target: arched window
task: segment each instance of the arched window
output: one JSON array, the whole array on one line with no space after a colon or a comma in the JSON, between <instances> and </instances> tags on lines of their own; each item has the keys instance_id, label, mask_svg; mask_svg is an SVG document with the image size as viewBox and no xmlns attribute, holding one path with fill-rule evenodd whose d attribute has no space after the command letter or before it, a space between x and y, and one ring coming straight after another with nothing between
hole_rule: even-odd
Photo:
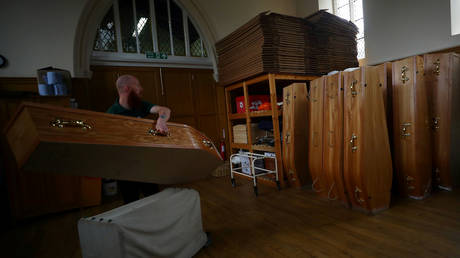
<instances>
[{"instance_id":1,"label":"arched window","mask_svg":"<svg viewBox=\"0 0 460 258\"><path fill-rule=\"evenodd\" d=\"M212 63L208 55L205 43L187 13L174 0L115 0L98 27L94 41L92 59L93 64L122 62L141 63L156 63L164 65L174 64L174 66L189 65L208 66L212 69Z\"/></svg>"}]
</instances>

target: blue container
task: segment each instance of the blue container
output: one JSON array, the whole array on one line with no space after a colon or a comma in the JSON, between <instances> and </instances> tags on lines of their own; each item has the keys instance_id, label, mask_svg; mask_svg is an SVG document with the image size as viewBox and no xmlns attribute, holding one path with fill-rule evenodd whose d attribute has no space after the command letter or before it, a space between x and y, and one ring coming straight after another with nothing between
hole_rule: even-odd
<instances>
[{"instance_id":1,"label":"blue container","mask_svg":"<svg viewBox=\"0 0 460 258\"><path fill-rule=\"evenodd\" d=\"M62 74L55 72L47 72L47 83L50 84L58 84L63 82L63 79Z\"/></svg>"},{"instance_id":2,"label":"blue container","mask_svg":"<svg viewBox=\"0 0 460 258\"><path fill-rule=\"evenodd\" d=\"M54 92L53 86L52 85L44 84L39 84L38 87L39 95L46 96L55 95Z\"/></svg>"}]
</instances>

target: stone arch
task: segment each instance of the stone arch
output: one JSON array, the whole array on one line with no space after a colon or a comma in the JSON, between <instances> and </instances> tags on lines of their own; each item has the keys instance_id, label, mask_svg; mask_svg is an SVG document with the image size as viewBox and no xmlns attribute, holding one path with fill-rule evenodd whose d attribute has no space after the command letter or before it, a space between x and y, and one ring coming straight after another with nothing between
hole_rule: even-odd
<instances>
[{"instance_id":1,"label":"stone arch","mask_svg":"<svg viewBox=\"0 0 460 258\"><path fill-rule=\"evenodd\" d=\"M90 70L90 65L93 41L96 35L96 30L101 20L109 9L113 2L113 0L89 0L85 5L79 19L75 35L74 44L74 51L73 55L74 59L73 65L74 77L84 77L89 78L92 74ZM215 28L209 23L204 11L194 0L173 0L178 4L183 8L184 8L194 23L196 28L199 32L206 44L209 56L213 64L214 76L217 82L217 77L218 73L217 68L217 55L215 49L216 37Z\"/></svg>"}]
</instances>

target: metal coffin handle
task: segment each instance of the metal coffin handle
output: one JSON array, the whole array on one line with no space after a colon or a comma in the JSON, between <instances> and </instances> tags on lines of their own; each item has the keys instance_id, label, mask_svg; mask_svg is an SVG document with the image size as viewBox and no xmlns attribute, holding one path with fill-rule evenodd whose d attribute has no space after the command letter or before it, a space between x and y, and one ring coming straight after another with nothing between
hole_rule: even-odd
<instances>
[{"instance_id":1,"label":"metal coffin handle","mask_svg":"<svg viewBox=\"0 0 460 258\"><path fill-rule=\"evenodd\" d=\"M354 145L356 140L357 140L358 137L354 134L352 134L352 136L350 140L351 148L351 150L352 152L356 152L358 148L358 147Z\"/></svg>"},{"instance_id":2,"label":"metal coffin handle","mask_svg":"<svg viewBox=\"0 0 460 258\"><path fill-rule=\"evenodd\" d=\"M355 188L354 195L356 201L360 204L361 204L365 201L359 197L359 193L360 193L363 191L356 186Z\"/></svg>"},{"instance_id":3,"label":"metal coffin handle","mask_svg":"<svg viewBox=\"0 0 460 258\"><path fill-rule=\"evenodd\" d=\"M152 128L148 130L148 133L153 136L160 136L167 137L171 135L170 132L166 132L168 133L161 132L155 129Z\"/></svg>"},{"instance_id":4,"label":"metal coffin handle","mask_svg":"<svg viewBox=\"0 0 460 258\"><path fill-rule=\"evenodd\" d=\"M59 118L55 118L54 120L50 121L50 127L55 127L62 128L67 127L80 128L83 130L91 130L92 128L92 126L88 124L81 120L66 120Z\"/></svg>"},{"instance_id":5,"label":"metal coffin handle","mask_svg":"<svg viewBox=\"0 0 460 258\"><path fill-rule=\"evenodd\" d=\"M406 73L410 70L409 69L408 67L404 65L401 69L401 80L404 85L408 80L409 82L409 78Z\"/></svg>"}]
</instances>

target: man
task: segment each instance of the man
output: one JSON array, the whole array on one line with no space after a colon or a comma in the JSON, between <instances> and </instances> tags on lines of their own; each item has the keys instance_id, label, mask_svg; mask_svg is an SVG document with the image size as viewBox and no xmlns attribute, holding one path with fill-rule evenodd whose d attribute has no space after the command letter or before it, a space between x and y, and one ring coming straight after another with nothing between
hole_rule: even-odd
<instances>
[{"instance_id":1,"label":"man","mask_svg":"<svg viewBox=\"0 0 460 258\"><path fill-rule=\"evenodd\" d=\"M156 125L156 129L161 133L167 133L168 129L166 122L169 120L171 112L169 108L152 104L142 100L142 95L143 89L138 79L131 75L122 75L116 80L116 85L119 96L116 101L107 111L107 113L130 116L133 117L143 118L150 114L159 114ZM118 181L118 185L125 204L138 200L141 192L145 197L156 193L159 191L158 185L150 183L135 182L127 181Z\"/></svg>"}]
</instances>

